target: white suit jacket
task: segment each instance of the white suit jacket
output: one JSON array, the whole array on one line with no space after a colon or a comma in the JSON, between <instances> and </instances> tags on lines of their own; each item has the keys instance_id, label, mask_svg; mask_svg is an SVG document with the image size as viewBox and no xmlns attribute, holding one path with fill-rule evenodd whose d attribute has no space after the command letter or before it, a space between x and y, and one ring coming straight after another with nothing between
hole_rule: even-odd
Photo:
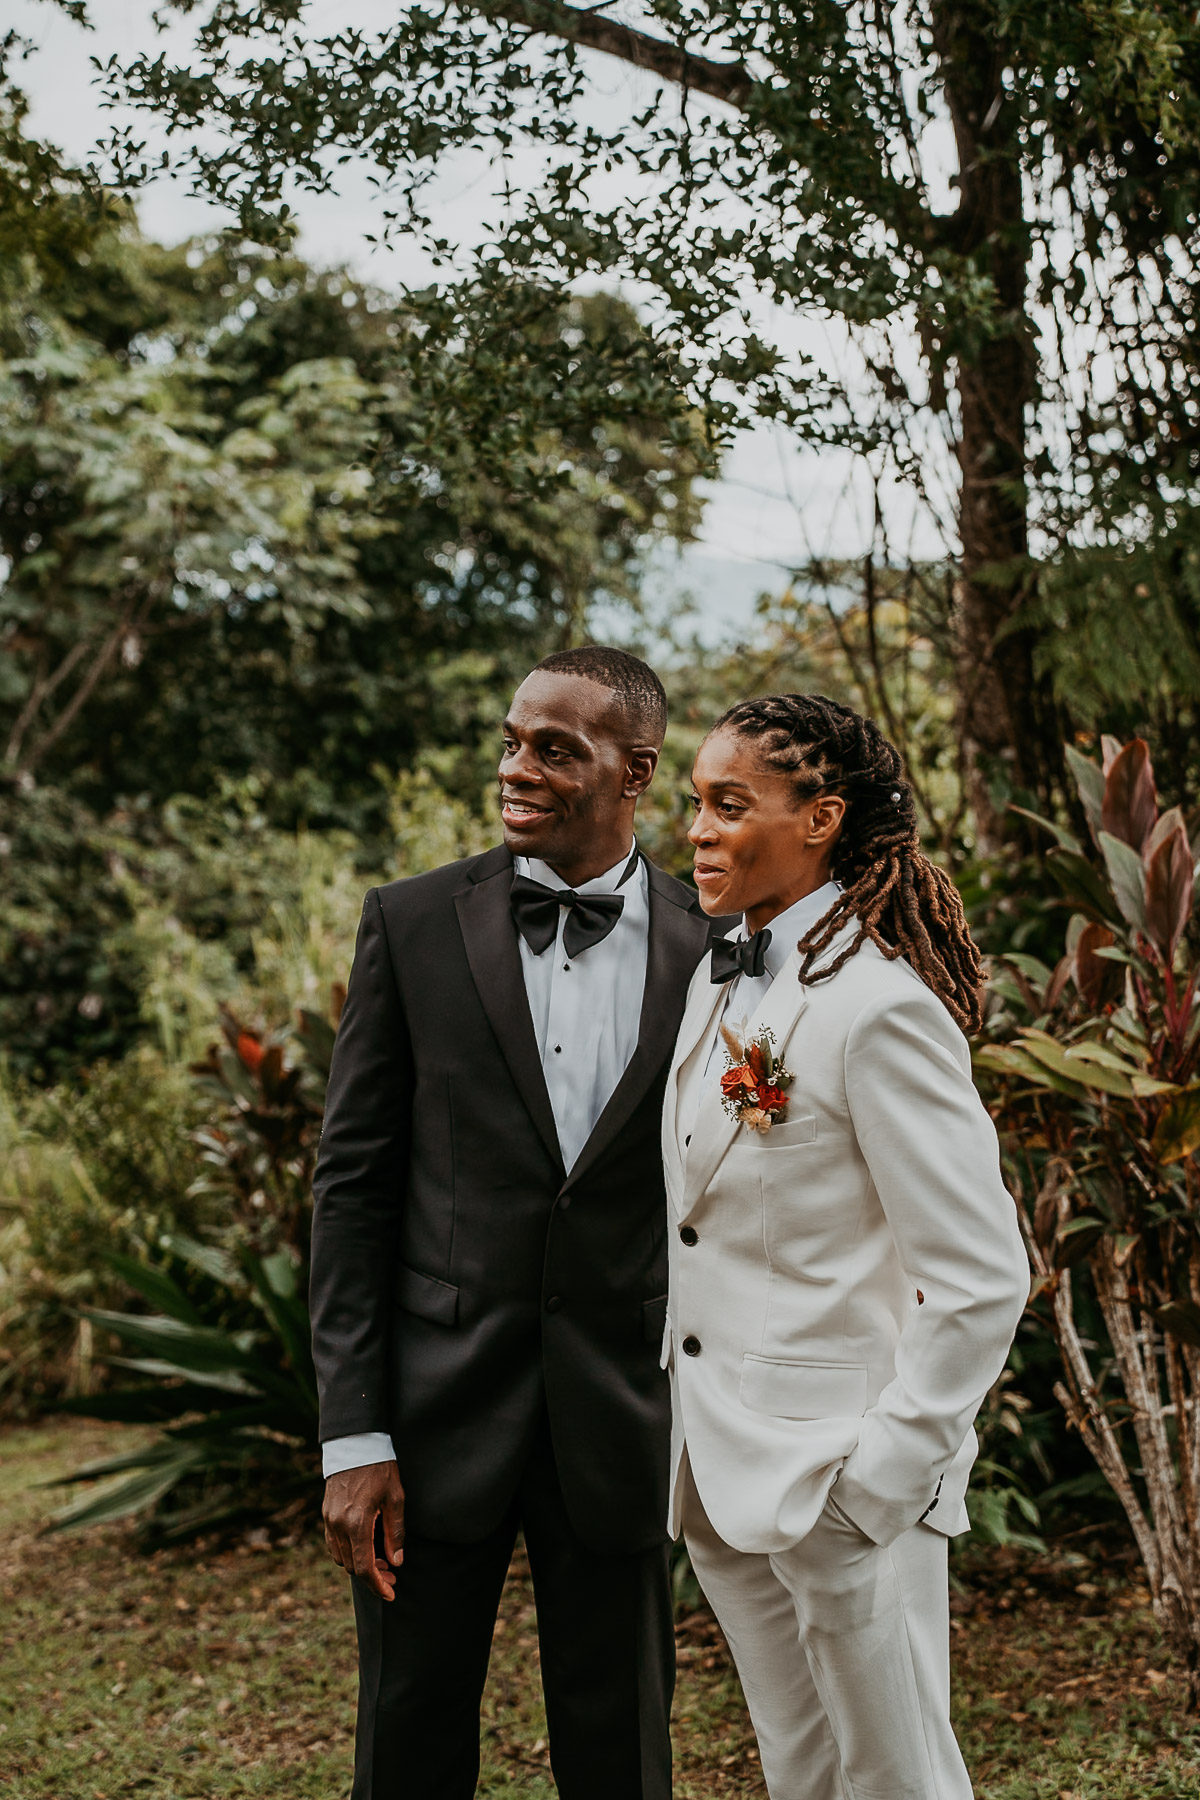
<instances>
[{"instance_id":1,"label":"white suit jacket","mask_svg":"<svg viewBox=\"0 0 1200 1800\"><path fill-rule=\"evenodd\" d=\"M762 1137L726 1116L715 1083L693 1104L717 1032L725 990L710 982L707 958L693 978L665 1094L664 1149L669 1207L670 1296L663 1359L671 1374L673 1403L671 1532L678 1536L684 1450L710 1521L729 1545L746 1552L774 1552L800 1541L812 1527L836 1478L838 1503L871 1539L884 1545L923 1518L949 1535L968 1528L964 1494L977 1447L972 1424L982 1399L1000 1373L1029 1291L1029 1270L1012 1199L1002 1184L996 1133L972 1082L967 1042L945 1008L905 961L889 962L869 941L828 981L801 987L794 951L748 1025L749 1036L769 1027L793 1077L786 1118ZM832 961L856 929L852 925L828 952Z\"/></svg>"}]
</instances>

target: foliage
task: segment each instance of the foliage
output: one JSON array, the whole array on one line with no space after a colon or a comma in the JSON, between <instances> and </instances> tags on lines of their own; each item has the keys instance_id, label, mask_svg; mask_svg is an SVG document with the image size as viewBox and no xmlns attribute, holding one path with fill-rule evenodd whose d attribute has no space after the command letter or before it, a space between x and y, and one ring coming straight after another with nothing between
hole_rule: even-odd
<instances>
[{"instance_id":1,"label":"foliage","mask_svg":"<svg viewBox=\"0 0 1200 1800\"><path fill-rule=\"evenodd\" d=\"M0 592L0 767L26 791L31 778L68 783L101 814L133 797L207 793L221 777L263 780L277 821L381 825L385 804L374 769L407 767L417 750L472 742L491 727L492 696L522 664L580 632L592 602L634 604L642 548L662 534L686 538L695 526L694 454L639 404L577 418L574 438L546 426L528 452L546 472L536 492L510 488L482 465L472 434L432 441L409 355L420 335L406 306L349 278L258 249L201 242L168 251L140 241L129 225L96 246L94 293L65 302L33 273L10 307L0 363L0 550L10 569ZM527 307L525 352L539 370L574 342L639 339L631 310L614 300L558 298Z\"/></svg>"},{"instance_id":2,"label":"foliage","mask_svg":"<svg viewBox=\"0 0 1200 1800\"><path fill-rule=\"evenodd\" d=\"M59 1085L44 1092L0 1089L0 1409L17 1412L43 1405L60 1392L90 1391L96 1380L93 1330L76 1311L83 1304L114 1305L125 1296L126 1284L107 1259L112 1251L127 1259L143 1257L164 1231L196 1231L212 1223L212 1211L202 1196L189 1191L196 1161L187 1134L200 1113L186 1074L144 1045L119 1063L96 1063L78 1086Z\"/></svg>"},{"instance_id":3,"label":"foliage","mask_svg":"<svg viewBox=\"0 0 1200 1800\"><path fill-rule=\"evenodd\" d=\"M998 1078L996 1116L1005 1140L1036 1278L1063 1360L1057 1390L1065 1411L1115 1493L1132 1526L1160 1624L1191 1672L1194 1698L1200 1703L1200 1231L1197 1224L1200 1135L1200 955L1194 920L1194 854L1180 808L1160 809L1146 742L1104 740L1102 765L1067 750L1097 857L1064 825L1041 821L1055 841L1046 862L1073 908L1064 955L1054 969L1020 952L1001 959L993 985L1000 1006L992 1025L997 1040L979 1051L979 1063ZM1105 1325L1107 1349L1081 1327L1081 1294L1089 1288Z\"/></svg>"},{"instance_id":4,"label":"foliage","mask_svg":"<svg viewBox=\"0 0 1200 1800\"><path fill-rule=\"evenodd\" d=\"M87 1465L68 1478L76 1483L123 1476L56 1515L56 1528L92 1526L134 1513L156 1534L178 1538L252 1513L273 1512L312 1491L317 1441L317 1400L306 1302L312 1177L341 991L334 998L334 1019L303 1009L297 1017L299 1056L294 1058L282 1033L270 1039L225 1013L223 1039L194 1070L203 1094L216 1104L194 1135L205 1169L189 1191L219 1206L220 1230L205 1244L173 1232L161 1234L144 1260L109 1254L108 1265L154 1310L150 1315L89 1308L85 1316L101 1337L115 1336L129 1353L108 1360L151 1381L63 1401L63 1408L107 1421L162 1426L159 1436L116 1459Z\"/></svg>"},{"instance_id":5,"label":"foliage","mask_svg":"<svg viewBox=\"0 0 1200 1800\"><path fill-rule=\"evenodd\" d=\"M750 415L784 419L817 446L839 446L915 488L959 558L955 652L960 742L973 772L982 764L999 791L1049 791L1058 781L1056 702L1080 703L1086 683L1062 622L1082 617L1094 648L1103 703L1124 709L1126 614L1154 615L1140 642L1138 706L1165 698L1196 756L1197 663L1171 654L1192 604L1169 573L1191 541L1197 438L1195 331L1200 177L1200 24L1182 0L1132 8L1121 1L912 0L898 10L859 2L735 7L722 0L646 0L629 20L559 0L459 0L433 13L408 5L378 26L325 22L313 6L233 0L205 13L182 52L114 59L106 71L109 93L165 115L196 190L232 208L243 232L287 235L294 223L285 192L329 190L341 160L358 155L377 168L387 194L384 223L420 232L447 276L427 305L433 343L480 345L461 383L429 395L454 430L466 385L514 395L494 451L511 471L514 434L531 443L543 424L545 389L524 384L518 332L530 290L630 279L649 298L661 373L701 409L714 439ZM496 213L475 252L449 242L427 185L447 157L475 155L500 164ZM586 101L595 52L643 71L626 117L606 117ZM820 361L767 341L767 306L831 321L831 355ZM607 388L603 359L582 359L553 395L556 422ZM136 181L145 154L134 138L110 143L114 168ZM972 796L982 830L997 827L987 787L976 779ZM171 13L194 15L192 0L172 0Z\"/></svg>"},{"instance_id":6,"label":"foliage","mask_svg":"<svg viewBox=\"0 0 1200 1800\"><path fill-rule=\"evenodd\" d=\"M150 1383L62 1401L62 1409L113 1422L162 1426L158 1437L116 1458L86 1464L64 1479L72 1483L102 1481L106 1485L54 1515L53 1529L90 1527L134 1514L164 1539L183 1537L256 1513L277 1511L312 1489L316 1472L317 1402L302 1273L285 1247L266 1255L244 1248L233 1254L183 1238L167 1236L160 1248L202 1278L185 1289L167 1266L109 1259L128 1284L159 1310L147 1315L92 1309L86 1314L98 1331L115 1336L126 1351L117 1365L151 1378ZM234 1323L211 1324L214 1315Z\"/></svg>"}]
</instances>

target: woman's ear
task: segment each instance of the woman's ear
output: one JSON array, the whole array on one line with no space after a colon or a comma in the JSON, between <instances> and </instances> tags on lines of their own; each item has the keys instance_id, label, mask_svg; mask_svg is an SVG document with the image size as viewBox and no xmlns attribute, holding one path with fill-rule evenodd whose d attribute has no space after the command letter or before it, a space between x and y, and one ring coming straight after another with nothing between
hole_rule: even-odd
<instances>
[{"instance_id":1,"label":"woman's ear","mask_svg":"<svg viewBox=\"0 0 1200 1800\"><path fill-rule=\"evenodd\" d=\"M846 809L846 803L843 797L834 793L820 793L815 800L810 820L808 842L815 846L829 846L835 841L840 832Z\"/></svg>"}]
</instances>

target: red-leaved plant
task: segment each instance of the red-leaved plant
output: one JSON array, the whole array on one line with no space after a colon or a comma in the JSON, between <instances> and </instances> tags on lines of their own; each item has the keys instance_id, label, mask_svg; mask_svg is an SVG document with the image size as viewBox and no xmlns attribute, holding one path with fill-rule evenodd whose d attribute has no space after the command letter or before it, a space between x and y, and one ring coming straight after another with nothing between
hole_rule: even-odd
<instances>
[{"instance_id":1,"label":"red-leaved plant","mask_svg":"<svg viewBox=\"0 0 1200 1800\"><path fill-rule=\"evenodd\" d=\"M1195 858L1182 812L1159 808L1149 749L1140 738L1122 746L1106 737L1100 765L1071 748L1067 753L1093 840L1092 855L1071 832L1047 820L1038 821L1055 839L1046 864L1072 908L1064 954L1054 970L1020 953L997 959L988 1042L976 1058L992 1078L991 1097L1034 1269L1034 1295L1043 1295L1063 1362L1056 1394L1130 1520L1162 1632L1189 1671L1193 1707L1200 1707L1200 1203L1200 1011L1197 1006L1200 965L1194 927ZM1083 1284L1090 1285L1107 1329L1109 1344L1097 1346L1078 1324Z\"/></svg>"}]
</instances>

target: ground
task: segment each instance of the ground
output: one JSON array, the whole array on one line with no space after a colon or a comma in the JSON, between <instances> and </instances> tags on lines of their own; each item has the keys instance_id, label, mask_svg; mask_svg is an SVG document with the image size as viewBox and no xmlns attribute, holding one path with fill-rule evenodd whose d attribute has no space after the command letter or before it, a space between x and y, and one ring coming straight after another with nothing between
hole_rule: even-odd
<instances>
[{"instance_id":1,"label":"ground","mask_svg":"<svg viewBox=\"0 0 1200 1800\"><path fill-rule=\"evenodd\" d=\"M343 1800L349 1789L354 1694L352 1625L344 1582L312 1538L253 1533L233 1545L140 1554L120 1529L46 1538L35 1531L63 1495L33 1486L114 1447L121 1434L82 1422L59 1422L0 1434L0 1794L7 1800L250 1800ZM1043 1559L998 1552L962 1566L954 1602L956 1716L979 1800L1192 1800L1200 1790L1200 1735L1184 1712L1184 1684L1159 1644L1134 1564L1116 1538L1067 1543ZM765 1800L752 1734L725 1647L707 1614L693 1610L681 1620L677 1709L677 1800ZM529 1581L518 1562L506 1590L489 1683L480 1794L490 1800L550 1800L552 1794L536 1671L536 1645Z\"/></svg>"}]
</instances>

